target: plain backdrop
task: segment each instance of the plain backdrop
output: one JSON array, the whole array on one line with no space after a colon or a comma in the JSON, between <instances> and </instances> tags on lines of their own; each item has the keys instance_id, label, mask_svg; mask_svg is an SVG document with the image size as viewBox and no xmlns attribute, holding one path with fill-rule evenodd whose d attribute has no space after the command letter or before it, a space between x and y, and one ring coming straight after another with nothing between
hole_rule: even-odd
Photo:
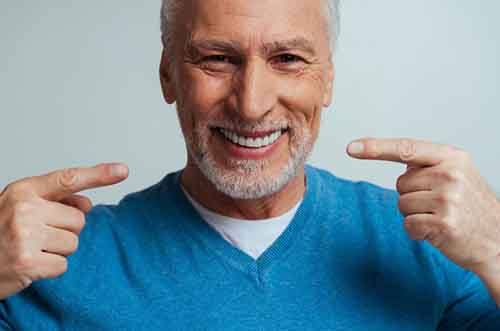
<instances>
[{"instance_id":1,"label":"plain backdrop","mask_svg":"<svg viewBox=\"0 0 500 331\"><path fill-rule=\"evenodd\" d=\"M115 202L127 193L141 189L155 183L167 173L182 168L185 162L185 149L174 108L165 104L162 98L157 71L161 48L159 26L159 1L114 0L100 1L53 0L49 1L1 0L0 9L0 188L15 179L64 167L90 165L105 161L123 161L130 166L130 177L124 184L89 192L95 202ZM321 133L310 162L345 178L370 181L394 189L396 178L405 170L403 165L382 162L352 160L345 153L345 145L353 139L365 136L390 137L412 137L456 145L470 152L477 166L496 191L500 193L500 132L499 60L500 56L500 2L495 0L468 1L464 0L377 0L347 0L342 3L341 37L335 59L336 67L335 102L323 115Z\"/></svg>"}]
</instances>

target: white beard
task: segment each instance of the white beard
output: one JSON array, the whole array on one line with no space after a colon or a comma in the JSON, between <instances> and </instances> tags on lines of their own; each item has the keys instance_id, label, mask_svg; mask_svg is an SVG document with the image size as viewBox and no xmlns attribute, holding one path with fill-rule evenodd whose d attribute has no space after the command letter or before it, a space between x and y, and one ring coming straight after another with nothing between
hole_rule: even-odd
<instances>
[{"instance_id":1,"label":"white beard","mask_svg":"<svg viewBox=\"0 0 500 331\"><path fill-rule=\"evenodd\" d=\"M266 169L273 165L271 160L227 160L228 168L225 168L218 164L210 151L208 144L208 138L211 133L208 125L200 123L193 131L192 137L186 138L188 152L193 159L200 170L204 175L215 187L219 191L234 199L259 199L273 194L283 189L291 180L297 176L299 172L303 167L312 150L313 144L312 137L307 127L296 125L298 126L288 128L290 157L285 166L280 169L278 174L274 175L265 174ZM297 133L297 127L301 131Z\"/></svg>"}]
</instances>

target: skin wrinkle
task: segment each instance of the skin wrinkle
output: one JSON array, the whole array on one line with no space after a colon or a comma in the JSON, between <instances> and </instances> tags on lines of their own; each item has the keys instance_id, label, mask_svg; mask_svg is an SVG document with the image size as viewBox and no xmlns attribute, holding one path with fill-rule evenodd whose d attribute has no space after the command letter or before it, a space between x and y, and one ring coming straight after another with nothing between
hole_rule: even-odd
<instances>
[{"instance_id":1,"label":"skin wrinkle","mask_svg":"<svg viewBox=\"0 0 500 331\"><path fill-rule=\"evenodd\" d=\"M184 53L173 57L181 60L169 67L167 54L163 53L162 66L162 85L167 102L177 102L178 115L188 152L188 162L182 176L182 182L187 191L199 202L207 208L225 215L250 219L261 219L280 215L292 208L301 197L305 189L304 165L318 135L321 109L329 104L333 66L331 62L327 39L321 23L301 21L292 15L298 8L282 13L283 19L262 15L248 17L244 15L228 16L227 11L217 12L217 8L225 4L211 0L191 2L193 10L187 22L179 24L176 43ZM212 129L215 126L250 131L271 129L287 126L288 132L278 150L265 160L250 160L232 159L226 155ZM229 63L204 65L203 57L214 53L236 57ZM305 59L283 63L275 57L281 52L293 54ZM320 12L321 8L313 3L307 5L309 12ZM246 2L241 8L253 8L253 4ZM269 6L284 6L273 2L265 2ZM244 2L236 0L231 2L232 6ZM174 66L175 73L165 69ZM288 16L298 21L293 24ZM277 20L286 25L275 24ZM191 30L181 31L183 27Z\"/></svg>"},{"instance_id":2,"label":"skin wrinkle","mask_svg":"<svg viewBox=\"0 0 500 331\"><path fill-rule=\"evenodd\" d=\"M197 58L201 56L202 50L213 50L236 55L244 53L244 48L242 44L236 40L224 40L199 38L202 40L198 40L191 36L186 43L185 48L185 53L191 58ZM315 50L308 39L304 37L297 37L287 40L277 40L265 43L266 42L258 42L262 45L260 49L260 56L264 58L276 53L284 52L292 50L299 50L303 53L305 53L312 57L316 56Z\"/></svg>"}]
</instances>

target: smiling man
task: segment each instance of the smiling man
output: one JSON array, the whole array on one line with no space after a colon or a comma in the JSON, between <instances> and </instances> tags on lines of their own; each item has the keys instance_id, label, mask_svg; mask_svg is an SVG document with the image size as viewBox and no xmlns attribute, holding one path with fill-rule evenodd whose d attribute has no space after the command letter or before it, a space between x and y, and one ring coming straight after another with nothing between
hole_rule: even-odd
<instances>
[{"instance_id":1,"label":"smiling man","mask_svg":"<svg viewBox=\"0 0 500 331\"><path fill-rule=\"evenodd\" d=\"M331 104L334 73L332 53L337 33L338 1L312 0L164 0L162 8L162 53L160 75L165 101L175 103L187 150L187 166L145 190L128 195L117 205L92 207L90 200L76 193L83 190L117 183L127 178L128 170L124 164L104 164L89 168L67 169L19 180L7 186L0 195L0 326L1 330L407 330L500 330L500 204L465 152L453 147L410 139L359 139L348 146L348 154L357 158L407 163L408 169L397 181L397 193L365 182L352 182L305 164L317 138L322 110Z\"/></svg>"},{"instance_id":2,"label":"smiling man","mask_svg":"<svg viewBox=\"0 0 500 331\"><path fill-rule=\"evenodd\" d=\"M210 209L225 215L249 219L260 219L279 215L293 207L302 197L304 190L304 161L311 150L318 133L321 109L329 105L331 98L331 84L333 77L327 18L329 13L322 2L313 5L304 1L270 3L266 1L251 3L240 1L215 1L210 3L187 2L177 12L175 29L169 33L169 21L164 21L164 51L161 71L162 83L167 103L177 102L177 108L188 151L188 165L182 176L182 182L191 196Z\"/></svg>"}]
</instances>

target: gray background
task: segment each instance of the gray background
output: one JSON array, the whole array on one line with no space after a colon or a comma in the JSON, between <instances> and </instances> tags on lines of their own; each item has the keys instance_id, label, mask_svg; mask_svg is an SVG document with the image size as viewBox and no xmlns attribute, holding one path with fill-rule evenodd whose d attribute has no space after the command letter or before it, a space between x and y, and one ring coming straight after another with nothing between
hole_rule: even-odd
<instances>
[{"instance_id":1,"label":"gray background","mask_svg":"<svg viewBox=\"0 0 500 331\"><path fill-rule=\"evenodd\" d=\"M124 161L131 167L130 179L115 187L89 192L95 202L114 202L126 193L143 188L155 182L168 172L182 168L185 161L185 150L174 109L164 103L161 96L157 72L161 48L159 30L159 1L116 0L98 1L53 0L49 1L0 0L0 188L14 179L64 167L93 164L105 161ZM334 105L324 114L321 135L311 160L312 164L328 169L342 177L371 181L393 189L396 178L405 169L402 165L349 159L345 153L345 146L350 140L364 136L396 137L400 136L421 138L463 147L472 154L479 169L496 190L500 192L500 151L499 147L500 99L499 92L500 2L493 0L470 1L460 0L381 0L375 1L347 0L342 3L342 32L336 59L337 72Z\"/></svg>"}]
</instances>

